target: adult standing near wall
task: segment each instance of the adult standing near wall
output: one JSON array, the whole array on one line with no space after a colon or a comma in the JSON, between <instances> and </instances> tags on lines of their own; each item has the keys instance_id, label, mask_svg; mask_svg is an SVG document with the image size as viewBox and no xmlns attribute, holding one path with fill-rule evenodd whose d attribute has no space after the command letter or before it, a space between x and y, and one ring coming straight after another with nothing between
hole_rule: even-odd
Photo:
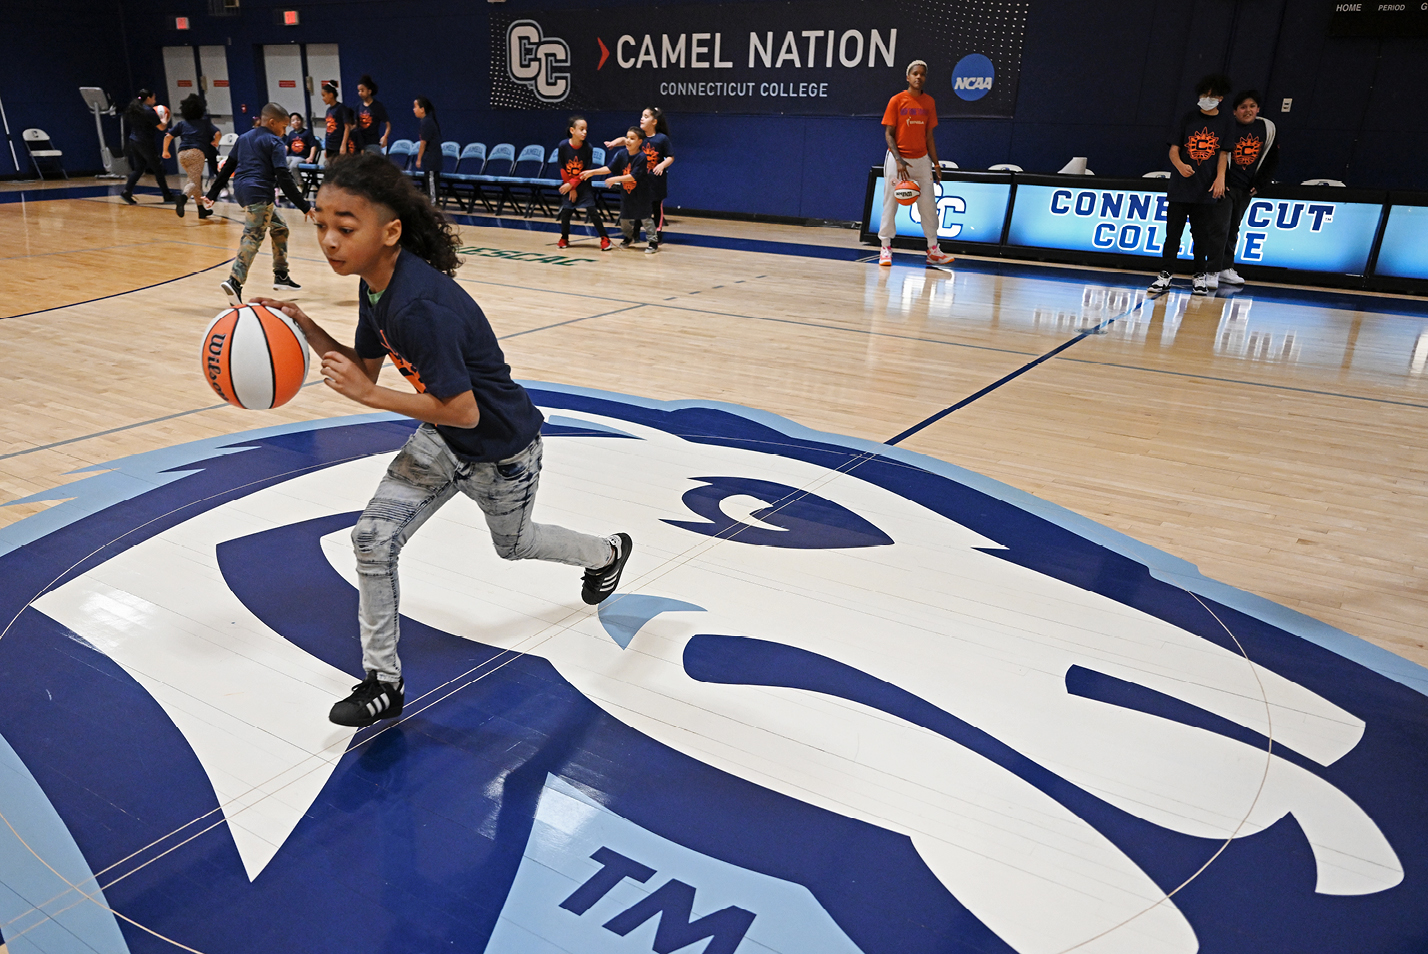
<instances>
[{"instance_id":1,"label":"adult standing near wall","mask_svg":"<svg viewBox=\"0 0 1428 954\"><path fill-rule=\"evenodd\" d=\"M894 182L910 179L918 184L920 193L917 203L928 248L926 257L929 264L939 265L952 262L953 258L942 251L937 238L938 217L934 192L935 185L941 179L933 131L938 123L934 99L924 92L928 69L925 60L913 60L905 71L908 89L891 97L882 120L887 148L884 166L884 190L880 240L879 265L890 266L892 262L891 243L896 234L895 218L898 206L893 194Z\"/></svg>"},{"instance_id":2,"label":"adult standing near wall","mask_svg":"<svg viewBox=\"0 0 1428 954\"><path fill-rule=\"evenodd\" d=\"M1172 127L1169 137L1169 158L1174 169L1168 183L1168 204L1162 255L1162 271L1148 289L1153 294L1163 293L1169 287L1178 259L1179 246L1187 220L1191 229L1194 257L1193 294L1206 296L1217 285L1225 239L1224 228L1227 217L1219 213L1216 206L1225 194L1229 143L1234 120L1218 108L1232 85L1226 76L1209 74L1196 84L1197 105Z\"/></svg>"},{"instance_id":3,"label":"adult standing near wall","mask_svg":"<svg viewBox=\"0 0 1428 954\"><path fill-rule=\"evenodd\" d=\"M130 172L121 197L127 204L137 205L133 195L134 186L145 172L151 172L155 177L165 203L176 201L167 183L159 158L156 143L156 134L167 126L154 108L156 97L149 89L140 89L125 111L125 119L128 129L126 152Z\"/></svg>"},{"instance_id":4,"label":"adult standing near wall","mask_svg":"<svg viewBox=\"0 0 1428 954\"><path fill-rule=\"evenodd\" d=\"M1224 205L1226 238L1219 281L1231 285L1243 285L1244 281L1234 268L1240 223L1252 197L1271 182L1279 160L1276 125L1270 120L1259 117L1260 95L1255 89L1239 92L1233 99L1233 114L1235 121L1227 145L1229 150Z\"/></svg>"},{"instance_id":5,"label":"adult standing near wall","mask_svg":"<svg viewBox=\"0 0 1428 954\"><path fill-rule=\"evenodd\" d=\"M381 154L385 153L392 126L385 108L375 97L379 88L370 75L363 75L359 81L357 89L360 102L355 109L355 128L356 144L359 151L366 151Z\"/></svg>"}]
</instances>

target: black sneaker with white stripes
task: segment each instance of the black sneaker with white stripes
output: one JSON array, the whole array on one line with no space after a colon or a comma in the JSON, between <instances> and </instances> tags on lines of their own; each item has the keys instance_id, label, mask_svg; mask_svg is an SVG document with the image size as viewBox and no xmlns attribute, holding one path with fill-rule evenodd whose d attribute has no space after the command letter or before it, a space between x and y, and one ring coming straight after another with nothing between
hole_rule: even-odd
<instances>
[{"instance_id":1,"label":"black sneaker with white stripes","mask_svg":"<svg viewBox=\"0 0 1428 954\"><path fill-rule=\"evenodd\" d=\"M290 275L286 272L275 273L273 285L274 290L282 291L287 290L298 290L303 287L291 279Z\"/></svg>"},{"instance_id":2,"label":"black sneaker with white stripes","mask_svg":"<svg viewBox=\"0 0 1428 954\"><path fill-rule=\"evenodd\" d=\"M380 681L375 671L370 671L364 681L355 686L352 694L332 707L329 718L334 724L359 728L369 726L382 719L396 718L401 715L404 702L404 682L400 680L394 684Z\"/></svg>"},{"instance_id":3,"label":"black sneaker with white stripes","mask_svg":"<svg viewBox=\"0 0 1428 954\"><path fill-rule=\"evenodd\" d=\"M585 570L581 595L584 602L591 605L599 604L611 595L618 585L622 571L633 549L633 540L628 534L618 533L608 539L616 553L610 563L600 568L590 568Z\"/></svg>"}]
</instances>

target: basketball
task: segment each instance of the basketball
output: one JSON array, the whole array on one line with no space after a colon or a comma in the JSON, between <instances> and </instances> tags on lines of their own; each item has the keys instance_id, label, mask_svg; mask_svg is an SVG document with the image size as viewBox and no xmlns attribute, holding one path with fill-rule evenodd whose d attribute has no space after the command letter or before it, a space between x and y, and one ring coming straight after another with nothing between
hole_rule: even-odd
<instances>
[{"instance_id":1,"label":"basketball","mask_svg":"<svg viewBox=\"0 0 1428 954\"><path fill-rule=\"evenodd\" d=\"M920 195L920 188L915 181L909 179L896 182L893 187L893 196L900 205L909 206L916 202Z\"/></svg>"},{"instance_id":2,"label":"basketball","mask_svg":"<svg viewBox=\"0 0 1428 954\"><path fill-rule=\"evenodd\" d=\"M154 108L159 117L161 122L165 124L169 122L171 114L167 106L161 105L156 105Z\"/></svg>"},{"instance_id":3,"label":"basketball","mask_svg":"<svg viewBox=\"0 0 1428 954\"><path fill-rule=\"evenodd\" d=\"M286 315L259 305L250 304L224 311L213 320L203 337L200 359L204 376L216 394L234 406L247 409L271 409L285 404L298 392L307 376L309 362L308 348L300 331Z\"/></svg>"}]
</instances>

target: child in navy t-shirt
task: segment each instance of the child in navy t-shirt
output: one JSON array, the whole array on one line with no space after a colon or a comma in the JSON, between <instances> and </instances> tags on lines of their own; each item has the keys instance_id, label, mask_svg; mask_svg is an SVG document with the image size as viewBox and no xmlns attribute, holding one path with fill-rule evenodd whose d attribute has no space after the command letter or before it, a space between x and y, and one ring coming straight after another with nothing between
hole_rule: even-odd
<instances>
[{"instance_id":1,"label":"child in navy t-shirt","mask_svg":"<svg viewBox=\"0 0 1428 954\"><path fill-rule=\"evenodd\" d=\"M285 129L290 116L283 107L269 102L260 112L257 125L240 136L204 200L204 206L210 210L231 177L236 198L245 211L244 231L229 276L220 286L233 306L242 305L242 291L249 269L266 233L273 244L274 289L293 290L300 288L288 274L287 249L289 230L274 203L275 188L281 188L285 196L305 215L310 215L310 207L287 167L287 148L279 136Z\"/></svg>"},{"instance_id":2,"label":"child in navy t-shirt","mask_svg":"<svg viewBox=\"0 0 1428 954\"><path fill-rule=\"evenodd\" d=\"M570 138L560 143L558 150L558 166L562 183L560 188L561 202L558 217L561 228L561 236L557 244L560 248L568 248L571 219L577 210L585 210L589 223L596 231L602 251L610 249L611 245L595 200L594 190L588 180L596 171L593 167L592 148L588 141L588 123L582 116L571 116L568 125Z\"/></svg>"},{"instance_id":3,"label":"child in navy t-shirt","mask_svg":"<svg viewBox=\"0 0 1428 954\"><path fill-rule=\"evenodd\" d=\"M363 154L335 163L317 198L316 220L320 245L338 275L359 275L359 319L354 348L340 344L292 303L261 299L258 303L282 310L299 325L313 350L322 356L322 374L331 389L370 408L395 412L422 422L393 461L352 532L359 588L358 622L366 676L349 697L334 704L329 717L335 724L360 727L401 715L405 692L399 655L398 557L409 536L458 491L473 499L483 511L497 554L507 560L536 559L586 568L580 597L588 604L597 604L613 593L633 546L629 535L597 536L531 521L542 461L542 414L512 376L486 315L452 276L459 264L455 250L458 239L449 221L418 192L409 178L383 157ZM390 357L416 393L390 389L376 383L385 360ZM388 243L394 221L400 222L396 245Z\"/></svg>"},{"instance_id":4,"label":"child in navy t-shirt","mask_svg":"<svg viewBox=\"0 0 1428 954\"><path fill-rule=\"evenodd\" d=\"M627 131L625 148L616 150L614 157L606 164L611 175L606 181L607 186L621 186L621 203L620 222L624 236L620 248L630 248L640 231L643 220L648 218L651 213L651 189L649 168L642 149L644 136L639 127L632 127ZM657 248L657 244L645 250L652 253Z\"/></svg>"},{"instance_id":5,"label":"child in navy t-shirt","mask_svg":"<svg viewBox=\"0 0 1428 954\"><path fill-rule=\"evenodd\" d=\"M322 88L322 100L326 104L324 152L326 160L331 160L349 150L354 123L351 110L337 100L337 87L331 84L324 84Z\"/></svg>"},{"instance_id":6,"label":"child in navy t-shirt","mask_svg":"<svg viewBox=\"0 0 1428 954\"><path fill-rule=\"evenodd\" d=\"M303 116L295 111L290 116L289 130L281 137L288 151L287 164L290 171L296 174L298 165L315 161L317 150L317 142L312 132L306 128Z\"/></svg>"}]
</instances>

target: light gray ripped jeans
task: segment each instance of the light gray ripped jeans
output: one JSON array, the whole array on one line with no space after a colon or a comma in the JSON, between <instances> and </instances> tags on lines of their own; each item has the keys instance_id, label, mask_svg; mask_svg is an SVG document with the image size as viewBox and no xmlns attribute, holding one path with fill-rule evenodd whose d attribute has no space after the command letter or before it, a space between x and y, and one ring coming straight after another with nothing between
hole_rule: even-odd
<instances>
[{"instance_id":1,"label":"light gray ripped jeans","mask_svg":"<svg viewBox=\"0 0 1428 954\"><path fill-rule=\"evenodd\" d=\"M395 682L400 678L397 563L402 547L423 523L459 491L474 500L483 511L497 554L505 560L537 559L586 568L608 565L614 554L609 539L530 521L541 469L542 443L540 436L514 456L498 462L471 462L458 459L433 425L422 424L393 461L352 532L359 582L359 623L365 672L375 671L383 681Z\"/></svg>"}]
</instances>

